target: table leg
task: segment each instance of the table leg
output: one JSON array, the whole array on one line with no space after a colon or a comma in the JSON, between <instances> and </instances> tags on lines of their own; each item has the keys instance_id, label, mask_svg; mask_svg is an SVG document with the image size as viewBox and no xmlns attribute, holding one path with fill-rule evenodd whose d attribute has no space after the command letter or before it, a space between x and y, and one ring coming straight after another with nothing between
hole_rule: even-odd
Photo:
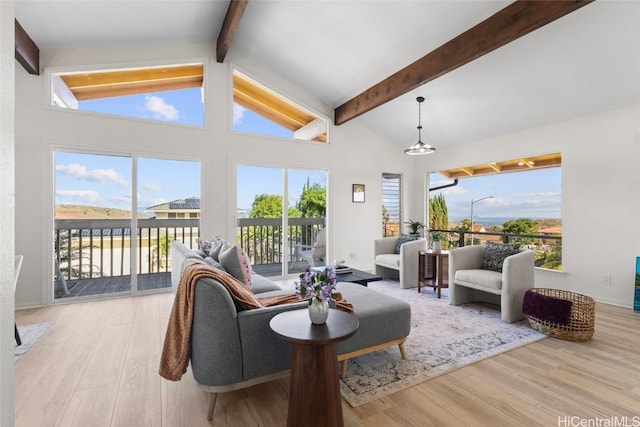
<instances>
[{"instance_id":1,"label":"table leg","mask_svg":"<svg viewBox=\"0 0 640 427\"><path fill-rule=\"evenodd\" d=\"M340 427L344 426L341 397L338 379L338 373L337 352L334 344L316 345L293 344L291 367L291 373L287 422L287 426L292 427L303 426L335 426Z\"/></svg>"}]
</instances>

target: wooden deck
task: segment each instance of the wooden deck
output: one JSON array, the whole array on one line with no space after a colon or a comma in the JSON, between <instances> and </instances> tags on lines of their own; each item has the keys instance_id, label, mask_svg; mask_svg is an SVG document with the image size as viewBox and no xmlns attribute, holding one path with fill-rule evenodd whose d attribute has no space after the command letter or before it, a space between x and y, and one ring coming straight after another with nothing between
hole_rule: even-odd
<instances>
[{"instance_id":1,"label":"wooden deck","mask_svg":"<svg viewBox=\"0 0 640 427\"><path fill-rule=\"evenodd\" d=\"M67 285L69 290L69 294L65 295L62 285L59 281L55 281L54 290L54 299L60 299L94 295L113 294L131 291L131 275L126 276L108 277L84 279L67 281ZM171 272L160 273L142 274L138 276L138 290L147 290L165 288L171 288ZM253 271L258 274L268 277L275 277L281 275L282 264L263 264L252 266ZM301 261L292 263L289 274L299 274L309 265L304 261Z\"/></svg>"},{"instance_id":2,"label":"wooden deck","mask_svg":"<svg viewBox=\"0 0 640 427\"><path fill-rule=\"evenodd\" d=\"M105 294L127 292L131 292L131 275L126 276L108 277L75 280L66 282L69 290L69 294L65 296L61 282L56 281L54 287L54 298L56 299ZM165 288L171 288L171 272L164 272L162 273L143 274L138 276L138 290L147 290Z\"/></svg>"}]
</instances>

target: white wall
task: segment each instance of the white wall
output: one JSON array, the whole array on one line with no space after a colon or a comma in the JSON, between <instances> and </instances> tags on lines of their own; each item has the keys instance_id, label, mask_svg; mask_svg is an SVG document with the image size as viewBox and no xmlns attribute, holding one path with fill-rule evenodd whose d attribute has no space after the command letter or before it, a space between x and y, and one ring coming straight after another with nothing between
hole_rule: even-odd
<instances>
[{"instance_id":1,"label":"white wall","mask_svg":"<svg viewBox=\"0 0 640 427\"><path fill-rule=\"evenodd\" d=\"M329 189L331 197L328 210L330 258L344 258L352 267L372 269L373 239L381 235L381 173L386 172L401 173L411 169L412 163L401 150L354 122L330 129L330 144L326 145L231 133L231 80L229 64L216 64L211 44L190 44L83 50L43 51L41 57L42 67L62 67L100 65L125 66L169 60L206 60L206 125L204 129L100 116L95 114L51 109L47 105L45 76L31 76L21 69L16 71L16 138L17 142L16 163L16 245L18 251L25 254L25 265L16 298L18 307L45 305L50 284L52 235L47 224L52 224L52 175L50 155L52 145L61 145L81 149L109 150L116 153L127 153L133 150L141 154L188 157L202 160L202 231L204 236L219 234L229 237L234 235L235 206L234 165L243 162L325 169L329 170ZM292 87L275 75L244 58L230 57L244 72L313 110L330 118L333 110L316 102L299 88ZM352 183L366 184L366 204L356 204L350 200Z\"/></svg>"},{"instance_id":2,"label":"white wall","mask_svg":"<svg viewBox=\"0 0 640 427\"><path fill-rule=\"evenodd\" d=\"M640 256L640 104L629 108L582 118L477 142L437 152L431 156L419 160L422 173L462 166L556 152L562 152L562 181L563 273L540 270L536 271L536 286L558 288L586 294L600 301L630 307L633 303L635 262L636 256ZM604 286L604 277L612 276L611 286Z\"/></svg>"},{"instance_id":3,"label":"white wall","mask_svg":"<svg viewBox=\"0 0 640 427\"><path fill-rule=\"evenodd\" d=\"M0 202L0 234L2 241L0 248L0 407L0 426L11 426L14 422L14 389L15 365L13 353L15 344L14 337L14 255L15 231L14 222L15 218L14 175L15 170L14 157L14 67L16 63L14 56L14 2L0 0Z\"/></svg>"}]
</instances>

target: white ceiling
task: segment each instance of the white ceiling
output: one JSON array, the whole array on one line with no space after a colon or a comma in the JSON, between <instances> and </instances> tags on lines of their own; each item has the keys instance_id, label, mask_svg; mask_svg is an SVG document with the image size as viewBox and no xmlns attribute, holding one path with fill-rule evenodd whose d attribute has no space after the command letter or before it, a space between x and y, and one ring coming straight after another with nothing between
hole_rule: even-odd
<instances>
[{"instance_id":1,"label":"white ceiling","mask_svg":"<svg viewBox=\"0 0 640 427\"><path fill-rule=\"evenodd\" d=\"M420 95L427 99L423 106L423 141L440 148L640 103L640 1L616 1L598 0L503 47L372 111L355 119L403 147L416 143L418 113L415 98ZM334 108L505 7L510 2L496 1L266 1L250 0L231 48L234 53L255 58L276 73L306 90L324 103ZM228 4L224 1L169 1L163 0L107 1L17 0L15 16L41 49L53 48L103 46L134 42L215 42Z\"/></svg>"}]
</instances>

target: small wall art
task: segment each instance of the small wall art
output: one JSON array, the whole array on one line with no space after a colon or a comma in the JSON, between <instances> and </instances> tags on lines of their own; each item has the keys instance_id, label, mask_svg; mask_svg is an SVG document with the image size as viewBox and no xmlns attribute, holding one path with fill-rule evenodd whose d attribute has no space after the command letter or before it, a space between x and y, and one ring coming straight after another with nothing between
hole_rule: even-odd
<instances>
[{"instance_id":1,"label":"small wall art","mask_svg":"<svg viewBox=\"0 0 640 427\"><path fill-rule=\"evenodd\" d=\"M352 187L352 201L355 203L364 203L365 201L365 185L363 184L353 184Z\"/></svg>"}]
</instances>

